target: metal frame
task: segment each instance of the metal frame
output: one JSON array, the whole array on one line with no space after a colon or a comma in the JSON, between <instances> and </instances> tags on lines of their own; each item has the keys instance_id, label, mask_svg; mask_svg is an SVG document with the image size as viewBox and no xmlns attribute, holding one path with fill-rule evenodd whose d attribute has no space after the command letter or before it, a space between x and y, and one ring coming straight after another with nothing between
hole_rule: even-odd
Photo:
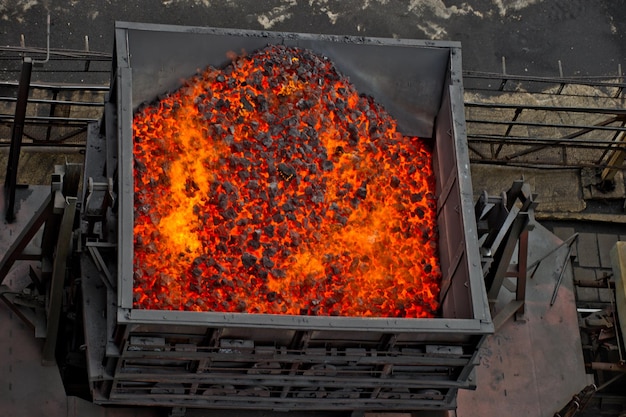
<instances>
[{"instance_id":1,"label":"metal frame","mask_svg":"<svg viewBox=\"0 0 626 417\"><path fill-rule=\"evenodd\" d=\"M475 221L473 215L471 181L465 133L462 92L460 44L453 42L441 42L371 38L359 38L283 33L260 32L207 28L195 28L127 23L118 23L116 27L116 56L117 68L112 89L119 110L117 129L119 163L118 167L120 214L118 228L120 245L118 255L118 322L123 323L164 323L245 326L257 326L291 328L379 331L391 328L412 333L427 332L488 334L493 330L481 278ZM442 134L435 125L435 117L441 126L441 120L449 120L445 127L446 137L436 138L436 142L446 146L445 153L455 151L454 172L446 172L445 177L439 176L439 182L450 181L454 184L455 200L461 208L460 228L456 233L464 231L465 247L460 249L465 255L467 277L457 277L457 281L469 282L468 305L459 317L444 314L444 318L415 320L411 319L324 317L206 313L140 310L132 308L132 223L133 219L132 150L132 110L142 101L132 96L138 88L134 84L144 84L136 79L141 70L132 66L133 60L143 62L130 50L137 33L144 41L156 33L161 41L171 35L178 42L185 42L187 55L193 55L188 48L201 47L223 36L228 42L220 46L226 53L233 42L244 46L253 39L252 45L274 42L302 45L334 55L333 47L354 49L375 47L377 52L384 51L398 57L418 50L421 59L427 57L440 63L426 64L428 70L434 67L444 68L443 74L430 74L431 91L438 91L442 98L428 105L420 105L424 119L410 125L409 129L423 131L431 126L430 137ZM161 43L158 60L169 60L168 52ZM338 66L353 79L354 68ZM439 184L437 188L449 191L451 186ZM367 73L361 78L368 78L367 70L360 66L358 70ZM169 76L179 81L179 71ZM428 93L416 100L429 98L432 93ZM417 71L410 67L404 72L412 73ZM192 41L202 42L202 46L195 46ZM449 258L462 256L454 252ZM415 94L408 88L408 96ZM150 79L155 86L160 83ZM376 66L373 74L378 75ZM400 89L407 90L403 84Z\"/></svg>"},{"instance_id":2,"label":"metal frame","mask_svg":"<svg viewBox=\"0 0 626 417\"><path fill-rule=\"evenodd\" d=\"M557 78L507 75L505 71L501 74L469 72L464 73L466 88L477 95L466 102L465 106L472 116L467 119L471 162L505 165L551 168L576 167L604 168L612 164L606 156L611 150L623 150L624 146L617 138L624 129L626 117L623 107L624 76L620 72L615 76L584 78ZM563 104L520 104L515 96L557 99ZM538 123L533 119L556 120L551 123ZM568 123L559 121L565 116L576 121ZM583 107L578 104L580 99L585 99ZM527 129L531 131L520 133L520 128Z\"/></svg>"},{"instance_id":3,"label":"metal frame","mask_svg":"<svg viewBox=\"0 0 626 417\"><path fill-rule=\"evenodd\" d=\"M30 139L21 145L25 148L48 146L52 145L62 147L67 146L69 141L84 133L88 123L97 122L101 116L104 102L104 95L110 89L106 86L30 83L29 88L31 95L43 96L47 98L28 98L29 109L23 120L23 138ZM0 89L15 90L15 93L9 93L5 96L0 96L0 105L8 109L14 102L18 102L18 98L11 95L17 95L18 84L11 82L0 82ZM0 115L0 126L6 126L15 123L15 115L7 113ZM63 98L76 92L87 93L93 97L84 100L80 98L76 100ZM88 117L77 117L76 115L89 109L95 115ZM27 129L30 127L42 127L42 134L37 134L37 130ZM84 140L79 143L73 143L68 146L84 147ZM6 146L8 142L0 141L0 146Z\"/></svg>"},{"instance_id":4,"label":"metal frame","mask_svg":"<svg viewBox=\"0 0 626 417\"><path fill-rule=\"evenodd\" d=\"M15 221L15 205L17 173L21 146L29 92L31 75L33 63L31 58L24 58L18 89L14 120L12 126L10 151L4 184L7 201L5 218L8 223Z\"/></svg>"},{"instance_id":5,"label":"metal frame","mask_svg":"<svg viewBox=\"0 0 626 417\"><path fill-rule=\"evenodd\" d=\"M102 124L106 137L90 129L87 146L85 178L114 178L116 198L106 220L108 238L101 236L101 242L117 245L117 254L96 261L85 252L81 259L83 273L96 275L82 278L83 303L89 374L95 402L113 404L146 404L182 407L280 409L285 410L313 406L317 409L382 410L455 409L457 389L474 387L472 370L478 363L477 348L493 329L480 264L465 128L460 47L459 43L330 36L118 23L111 88ZM433 139L438 201L438 221L443 230L440 239L446 289L441 293L443 317L431 319L332 317L175 311L133 309L133 199L132 112L143 102L176 87L181 78L194 73L198 67L214 64L230 50L258 48L269 43L282 43L307 47L329 56L362 92L390 100L383 105L403 124L403 132ZM106 267L118 280L108 287L100 284ZM389 63L394 59L404 63L398 73ZM227 392L217 392L213 385L235 386ZM98 321L99 312L105 311L106 323ZM369 53L381 54L385 59L372 59ZM331 364L337 368L337 374L328 374ZM255 391L260 385L273 392ZM375 63L369 70L366 62Z\"/></svg>"}]
</instances>

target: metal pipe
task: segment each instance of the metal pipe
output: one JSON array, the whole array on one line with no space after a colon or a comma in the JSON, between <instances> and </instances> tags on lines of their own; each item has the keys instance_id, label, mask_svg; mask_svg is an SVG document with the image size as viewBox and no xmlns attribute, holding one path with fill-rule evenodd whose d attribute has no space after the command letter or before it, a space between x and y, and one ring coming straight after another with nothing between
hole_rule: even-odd
<instances>
[{"instance_id":1,"label":"metal pipe","mask_svg":"<svg viewBox=\"0 0 626 417\"><path fill-rule=\"evenodd\" d=\"M47 153L51 154L58 153L68 154L69 153L84 153L86 145L76 144L66 144L60 143L53 145L45 144L41 144L30 143L26 144L22 144L21 153ZM0 144L0 154L11 149L7 146L3 146L3 144Z\"/></svg>"},{"instance_id":2,"label":"metal pipe","mask_svg":"<svg viewBox=\"0 0 626 417\"><path fill-rule=\"evenodd\" d=\"M570 258L572 250L572 246L571 243L568 247L568 251L565 260L554 289L550 303L550 306L554 305L555 302L558 294L558 291L562 282L562 280L568 265L570 261Z\"/></svg>"},{"instance_id":3,"label":"metal pipe","mask_svg":"<svg viewBox=\"0 0 626 417\"><path fill-rule=\"evenodd\" d=\"M595 130L626 132L626 127L610 126L604 124L590 125L583 125L559 123L543 123L539 122L517 121L515 117L511 121L505 120L474 119L466 119L466 123L497 125L516 126L525 126L545 128L583 129L586 131L585 133ZM607 123L612 123L620 120L617 118L612 118ZM506 132L503 137L509 137ZM511 129L506 129L509 134Z\"/></svg>"},{"instance_id":4,"label":"metal pipe","mask_svg":"<svg viewBox=\"0 0 626 417\"><path fill-rule=\"evenodd\" d=\"M16 105L11 138L11 146L7 166L5 181L5 189L7 196L7 203L5 217L7 222L12 223L15 219L15 199L17 176L17 171L19 163L19 158L22 139L24 129L32 69L33 64L32 59L26 57L23 61L17 97L18 97Z\"/></svg>"},{"instance_id":5,"label":"metal pipe","mask_svg":"<svg viewBox=\"0 0 626 417\"><path fill-rule=\"evenodd\" d=\"M613 363L599 362L592 362L591 365L591 369L595 370L608 371L619 372L626 373L626 364Z\"/></svg>"},{"instance_id":6,"label":"metal pipe","mask_svg":"<svg viewBox=\"0 0 626 417\"><path fill-rule=\"evenodd\" d=\"M578 113L606 114L617 115L626 115L626 108L594 108L584 107L562 106L534 105L525 105L502 103L483 103L467 101L465 103L465 107L489 108L512 109L522 108L526 110L539 110L556 111Z\"/></svg>"},{"instance_id":7,"label":"metal pipe","mask_svg":"<svg viewBox=\"0 0 626 417\"><path fill-rule=\"evenodd\" d=\"M604 283L605 279L601 279L595 281L575 280L574 283L576 286L586 288L606 288L607 284ZM609 284L609 288L615 288L615 284L614 283L609 281L608 286Z\"/></svg>"},{"instance_id":8,"label":"metal pipe","mask_svg":"<svg viewBox=\"0 0 626 417\"><path fill-rule=\"evenodd\" d=\"M613 383L620 379L624 376L624 373L620 373L622 374L619 374L607 381L598 387L596 391L599 391L607 387Z\"/></svg>"},{"instance_id":9,"label":"metal pipe","mask_svg":"<svg viewBox=\"0 0 626 417\"><path fill-rule=\"evenodd\" d=\"M475 158L470 158L470 163L478 164L520 167L534 168L548 170L561 170L571 168L571 169L588 168L603 168L603 166L599 166L591 163L568 163L548 161L543 162L541 161L532 161L528 162L520 161L494 160L487 160ZM626 170L626 166L620 169L622 170Z\"/></svg>"},{"instance_id":10,"label":"metal pipe","mask_svg":"<svg viewBox=\"0 0 626 417\"><path fill-rule=\"evenodd\" d=\"M42 61L32 60L34 61L32 61L34 65L42 65L50 61L50 15L48 12L47 19L47 38L46 55L46 59Z\"/></svg>"},{"instance_id":11,"label":"metal pipe","mask_svg":"<svg viewBox=\"0 0 626 417\"><path fill-rule=\"evenodd\" d=\"M546 138L515 136L506 136L487 134L468 134L467 136L469 141L479 143L506 142L507 145L531 145L540 144L548 146L564 146L573 147L587 147L601 149L609 148L618 149L622 149L626 147L624 144L618 143L612 140L596 139L591 138L585 139L571 139L555 137L553 138Z\"/></svg>"},{"instance_id":12,"label":"metal pipe","mask_svg":"<svg viewBox=\"0 0 626 417\"><path fill-rule=\"evenodd\" d=\"M58 104L79 106L92 107L99 107L103 106L103 102L96 102L64 100L60 99L53 100L49 99L34 99L28 100L32 103L43 104ZM17 98L11 97L0 96L0 102L13 102L17 101Z\"/></svg>"},{"instance_id":13,"label":"metal pipe","mask_svg":"<svg viewBox=\"0 0 626 417\"><path fill-rule=\"evenodd\" d=\"M592 86L604 86L608 85L617 87L622 86L626 86L623 82L616 82L612 80L623 79L624 75L610 76L604 76L584 77L574 78L566 77L562 78L520 75L504 74L473 71L463 71L463 78L476 79L501 80L503 76L512 81L522 81L552 84L558 84L562 83Z\"/></svg>"},{"instance_id":14,"label":"metal pipe","mask_svg":"<svg viewBox=\"0 0 626 417\"><path fill-rule=\"evenodd\" d=\"M65 123L75 122L76 123L83 123L96 122L100 119L96 118L91 118L53 117L48 117L42 116L40 117L34 116L32 117L27 117L26 120L32 122L36 122L43 123L47 122L54 123L62 123L63 128L70 125ZM0 115L0 121L11 119L10 116L4 117L4 115Z\"/></svg>"},{"instance_id":15,"label":"metal pipe","mask_svg":"<svg viewBox=\"0 0 626 417\"><path fill-rule=\"evenodd\" d=\"M537 266L531 275L531 278L533 278L537 268L541 262L551 255L556 252L562 247L566 245L571 246L576 238L578 237L579 233L577 232L562 242L556 247L538 259L526 267L530 269Z\"/></svg>"},{"instance_id":16,"label":"metal pipe","mask_svg":"<svg viewBox=\"0 0 626 417\"><path fill-rule=\"evenodd\" d=\"M52 84L32 83L31 87L35 89L50 89L65 90L88 91L95 91L108 92L110 89L110 87L105 85L96 85L92 84L90 85L68 84ZM0 81L0 86L17 86L20 84L12 81Z\"/></svg>"},{"instance_id":17,"label":"metal pipe","mask_svg":"<svg viewBox=\"0 0 626 417\"><path fill-rule=\"evenodd\" d=\"M54 259L48 307L46 338L43 349L42 356L42 364L48 366L55 364L55 355L58 329L62 306L65 272L68 257L70 250L73 229L72 228L76 211L77 197L65 197L63 216L61 222L56 248L57 251Z\"/></svg>"},{"instance_id":18,"label":"metal pipe","mask_svg":"<svg viewBox=\"0 0 626 417\"><path fill-rule=\"evenodd\" d=\"M626 372L626 368L624 365L624 359L622 350L621 346L620 333L620 329L616 329L615 334L616 337L619 357L619 362L622 367L624 367L624 372ZM615 298L613 293L610 298L610 303L612 311L617 311L616 308L614 298ZM610 291L610 287L609 280L606 281L607 287Z\"/></svg>"},{"instance_id":19,"label":"metal pipe","mask_svg":"<svg viewBox=\"0 0 626 417\"><path fill-rule=\"evenodd\" d=\"M50 49L50 55L57 55L66 58L70 58L67 60L82 60L88 57L92 60L107 61L111 61L112 54L107 52L87 51L83 50L63 49ZM34 53L41 53L44 49L37 47L33 47L19 46L21 47L8 46L0 46L0 51L9 52L13 51L20 55Z\"/></svg>"}]
</instances>

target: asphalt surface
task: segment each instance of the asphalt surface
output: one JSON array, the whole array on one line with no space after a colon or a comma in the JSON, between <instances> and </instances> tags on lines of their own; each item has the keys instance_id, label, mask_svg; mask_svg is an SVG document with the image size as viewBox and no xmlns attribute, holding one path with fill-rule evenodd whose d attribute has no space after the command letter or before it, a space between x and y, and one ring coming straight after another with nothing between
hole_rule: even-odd
<instances>
[{"instance_id":1,"label":"asphalt surface","mask_svg":"<svg viewBox=\"0 0 626 417\"><path fill-rule=\"evenodd\" d=\"M150 0L127 1L106 0L0 0L0 45L19 46L22 33L27 46L45 46L45 21L49 10L52 22L51 47L56 48L82 49L87 35L91 51L112 52L113 30L115 20L170 24L365 36L455 40L462 42L464 70L498 72L502 71L502 57L506 57L506 69L509 74L525 74L545 76L559 76L559 59L565 76L589 75L593 76L617 74L619 64L626 70L626 9L624 0L384 0Z\"/></svg>"}]
</instances>

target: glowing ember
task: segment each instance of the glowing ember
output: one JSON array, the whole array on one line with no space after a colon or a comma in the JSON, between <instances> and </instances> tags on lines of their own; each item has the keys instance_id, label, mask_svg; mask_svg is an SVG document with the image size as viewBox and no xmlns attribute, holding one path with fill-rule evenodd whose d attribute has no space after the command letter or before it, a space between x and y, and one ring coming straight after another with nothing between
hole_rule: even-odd
<instances>
[{"instance_id":1,"label":"glowing ember","mask_svg":"<svg viewBox=\"0 0 626 417\"><path fill-rule=\"evenodd\" d=\"M395 121L370 98L360 96L347 79L338 73L331 62L309 51L273 45L250 56L237 58L223 70L210 68L187 82L180 90L137 112L134 119L135 203L134 304L137 308L291 314L393 317L432 317L437 308L440 276L437 255L434 185L430 151L422 140L397 133Z\"/></svg>"}]
</instances>

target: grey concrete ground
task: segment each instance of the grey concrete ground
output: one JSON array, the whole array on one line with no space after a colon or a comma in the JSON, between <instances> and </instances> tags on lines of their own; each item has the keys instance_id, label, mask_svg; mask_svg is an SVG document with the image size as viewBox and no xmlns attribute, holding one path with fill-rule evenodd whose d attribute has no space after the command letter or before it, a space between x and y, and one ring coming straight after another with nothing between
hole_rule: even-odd
<instances>
[{"instance_id":1,"label":"grey concrete ground","mask_svg":"<svg viewBox=\"0 0 626 417\"><path fill-rule=\"evenodd\" d=\"M557 60L562 60L564 75L595 75L616 74L619 64L626 65L626 9L624 0L332 0L139 0L133 1L101 0L0 0L0 45L20 45L20 35L24 33L27 46L45 46L45 22L47 11L51 14L52 25L51 46L57 48L83 49L85 36L89 37L90 48L95 51L112 51L113 21L120 20L156 23L370 36L454 40L462 42L465 69L488 71L501 71L502 57L506 57L508 73L558 76Z\"/></svg>"}]
</instances>

